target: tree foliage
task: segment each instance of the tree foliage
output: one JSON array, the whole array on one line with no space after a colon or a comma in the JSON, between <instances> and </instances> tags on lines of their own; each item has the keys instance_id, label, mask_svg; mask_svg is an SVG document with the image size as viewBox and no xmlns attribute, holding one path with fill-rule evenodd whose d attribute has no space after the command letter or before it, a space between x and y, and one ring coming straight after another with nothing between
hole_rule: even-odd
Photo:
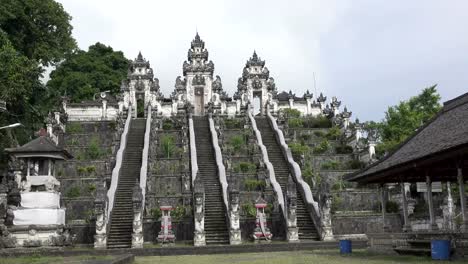
<instances>
[{"instance_id":1,"label":"tree foliage","mask_svg":"<svg viewBox=\"0 0 468 264\"><path fill-rule=\"evenodd\" d=\"M76 48L76 43L72 35L71 16L64 10L62 5L52 0L0 0L0 28L4 30L15 49L28 58L46 66L57 63L66 57L64 56Z\"/></svg>"},{"instance_id":2,"label":"tree foliage","mask_svg":"<svg viewBox=\"0 0 468 264\"><path fill-rule=\"evenodd\" d=\"M43 109L44 98L47 94L47 90L40 80L43 70L42 66L48 66L63 60L67 54L72 52L76 47L75 41L71 35L70 16L63 10L62 5L52 0L0 0L0 100L4 100L7 104L7 112L0 113L0 126L18 122L22 123L23 127L18 127L13 130L5 129L0 131L0 172L5 165L6 157L3 148L25 143L31 139L36 131L43 126L44 117L47 112Z\"/></svg>"},{"instance_id":3,"label":"tree foliage","mask_svg":"<svg viewBox=\"0 0 468 264\"><path fill-rule=\"evenodd\" d=\"M129 61L126 59L121 51L114 51L111 47L100 43L97 43L89 47L88 51L77 50L72 54L68 56L64 62L59 65L50 75L50 79L47 86L52 96L56 98L65 94L70 97L75 102L79 102L86 99L92 99L96 93L109 90L113 94L117 94L120 90L120 82L126 77Z\"/></svg>"},{"instance_id":4,"label":"tree foliage","mask_svg":"<svg viewBox=\"0 0 468 264\"><path fill-rule=\"evenodd\" d=\"M381 123L372 122L368 123L367 126L368 130L374 132L379 140L377 147L378 154L382 154L394 150L397 146L411 135L419 128L427 122L441 109L440 98L435 85L424 89L419 95L412 97L406 101L402 101L397 105L389 107L385 114L385 118Z\"/></svg>"}]
</instances>

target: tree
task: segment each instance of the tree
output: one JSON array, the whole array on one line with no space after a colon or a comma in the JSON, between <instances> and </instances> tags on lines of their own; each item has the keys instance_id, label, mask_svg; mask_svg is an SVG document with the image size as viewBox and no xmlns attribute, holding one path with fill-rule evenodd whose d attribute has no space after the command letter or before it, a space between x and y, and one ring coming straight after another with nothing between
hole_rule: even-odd
<instances>
[{"instance_id":1,"label":"tree","mask_svg":"<svg viewBox=\"0 0 468 264\"><path fill-rule=\"evenodd\" d=\"M389 107L385 114L385 119L379 123L370 123L369 127L375 129L381 140L377 146L377 154L383 154L393 150L402 142L415 132L419 128L427 122L441 109L440 98L435 85L424 89L419 95L410 98L409 100L400 102L398 105Z\"/></svg>"},{"instance_id":2,"label":"tree","mask_svg":"<svg viewBox=\"0 0 468 264\"><path fill-rule=\"evenodd\" d=\"M28 58L37 62L45 66L53 65L61 61L68 54L76 48L76 43L72 35L71 16L64 10L62 5L52 0L0 0L0 28L7 33L8 37L15 49Z\"/></svg>"},{"instance_id":3,"label":"tree","mask_svg":"<svg viewBox=\"0 0 468 264\"><path fill-rule=\"evenodd\" d=\"M70 97L72 101L77 102L87 99L92 99L96 93L109 90L112 94L116 94L120 92L120 86L121 82L126 76L128 68L129 62L124 56L121 51L114 51L111 47L100 43L97 43L89 47L88 51L77 50L66 58L50 75L50 79L47 85L49 91L52 97L57 98L65 94Z\"/></svg>"}]
</instances>

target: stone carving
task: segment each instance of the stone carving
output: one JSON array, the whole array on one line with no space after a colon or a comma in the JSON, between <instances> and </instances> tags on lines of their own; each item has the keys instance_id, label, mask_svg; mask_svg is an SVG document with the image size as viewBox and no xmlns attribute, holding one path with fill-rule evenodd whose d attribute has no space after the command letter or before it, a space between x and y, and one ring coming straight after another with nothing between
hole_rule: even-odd
<instances>
[{"instance_id":1,"label":"stone carving","mask_svg":"<svg viewBox=\"0 0 468 264\"><path fill-rule=\"evenodd\" d=\"M106 210L108 201L107 200L107 189L105 186L105 182L103 182L98 185L96 192L96 197L94 203L94 211L96 218L96 234L94 237L94 248L106 248L107 244L107 223Z\"/></svg>"},{"instance_id":2,"label":"stone carving","mask_svg":"<svg viewBox=\"0 0 468 264\"><path fill-rule=\"evenodd\" d=\"M194 200L195 204L194 209L195 230L194 235L194 246L205 246L206 244L204 226L204 201L205 203L203 183L200 182L199 177L197 177L195 181L195 185Z\"/></svg>"},{"instance_id":3,"label":"stone carving","mask_svg":"<svg viewBox=\"0 0 468 264\"><path fill-rule=\"evenodd\" d=\"M288 212L287 217L287 240L290 242L298 242L299 240L298 232L296 211L297 207L297 195L296 186L293 180L292 179L291 175L289 175L287 191L287 198L286 196L287 202L287 208Z\"/></svg>"},{"instance_id":4,"label":"stone carving","mask_svg":"<svg viewBox=\"0 0 468 264\"><path fill-rule=\"evenodd\" d=\"M142 191L140 187L137 183L133 189L132 203L133 205L133 223L132 244L132 248L142 248L143 246L143 240L142 227L143 229L142 220L143 210L142 206L142 202L143 198Z\"/></svg>"},{"instance_id":5,"label":"stone carving","mask_svg":"<svg viewBox=\"0 0 468 264\"><path fill-rule=\"evenodd\" d=\"M229 197L230 195L229 221L230 219L230 244L233 245L241 244L241 233L239 219L240 219L239 212L239 192L236 190L230 190Z\"/></svg>"},{"instance_id":6,"label":"stone carving","mask_svg":"<svg viewBox=\"0 0 468 264\"><path fill-rule=\"evenodd\" d=\"M215 80L214 80L212 84L212 88L214 92L219 93L222 91L222 84L221 79L219 75L217 75Z\"/></svg>"},{"instance_id":7,"label":"stone carving","mask_svg":"<svg viewBox=\"0 0 468 264\"><path fill-rule=\"evenodd\" d=\"M42 242L38 236L37 233L36 227L32 225L31 225L28 233L28 237L27 239L23 241L23 247L38 247L42 246Z\"/></svg>"},{"instance_id":8,"label":"stone carving","mask_svg":"<svg viewBox=\"0 0 468 264\"><path fill-rule=\"evenodd\" d=\"M70 233L70 228L66 228L62 225L59 225L54 235L49 236L49 246L60 246L58 247L71 246L73 243L73 238L71 234Z\"/></svg>"},{"instance_id":9,"label":"stone carving","mask_svg":"<svg viewBox=\"0 0 468 264\"><path fill-rule=\"evenodd\" d=\"M205 85L205 79L202 75L198 74L194 76L192 80L192 85Z\"/></svg>"},{"instance_id":10,"label":"stone carving","mask_svg":"<svg viewBox=\"0 0 468 264\"><path fill-rule=\"evenodd\" d=\"M177 92L184 91L185 89L185 80L184 82L181 78L181 76L176 77L175 88Z\"/></svg>"},{"instance_id":11,"label":"stone carving","mask_svg":"<svg viewBox=\"0 0 468 264\"><path fill-rule=\"evenodd\" d=\"M322 180L319 187L319 203L321 232L321 236L322 240L329 240L333 239L333 235L331 221L331 209L332 199L330 189L331 191L331 183L327 180Z\"/></svg>"},{"instance_id":12,"label":"stone carving","mask_svg":"<svg viewBox=\"0 0 468 264\"><path fill-rule=\"evenodd\" d=\"M276 86L274 78L270 77L267 81L267 87L268 91L274 91L276 90Z\"/></svg>"},{"instance_id":13,"label":"stone carving","mask_svg":"<svg viewBox=\"0 0 468 264\"><path fill-rule=\"evenodd\" d=\"M3 248L13 248L17 246L17 241L15 237L13 237L6 226L2 224L0 224L0 249Z\"/></svg>"},{"instance_id":14,"label":"stone carving","mask_svg":"<svg viewBox=\"0 0 468 264\"><path fill-rule=\"evenodd\" d=\"M255 76L255 77L252 81L252 88L255 89L261 89L262 87L262 81L257 77L259 76Z\"/></svg>"}]
</instances>

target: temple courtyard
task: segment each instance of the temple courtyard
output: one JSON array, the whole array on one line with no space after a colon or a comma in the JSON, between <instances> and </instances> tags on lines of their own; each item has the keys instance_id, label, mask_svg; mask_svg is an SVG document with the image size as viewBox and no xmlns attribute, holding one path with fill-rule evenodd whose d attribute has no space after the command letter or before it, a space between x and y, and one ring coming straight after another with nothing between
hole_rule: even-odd
<instances>
[{"instance_id":1,"label":"temple courtyard","mask_svg":"<svg viewBox=\"0 0 468 264\"><path fill-rule=\"evenodd\" d=\"M195 255L161 256L137 257L136 256L133 263L139 264L160 263L174 264L185 263L190 263L194 264L201 263L205 264L214 263L236 263L241 264L245 263L254 264L267 263L271 264L282 263L328 263L332 264L337 263L374 263L378 264L393 263L427 263L434 262L429 257L390 255L374 254L364 249L356 250L350 255L340 255L338 250L328 250L300 251L261 253L220 254L208 255ZM32 263L36 264L49 263L107 263L116 257L108 256L89 256L84 256L62 257L48 257L32 256L12 258L1 258L0 263L5 264L13 264ZM462 260L456 260L449 263L467 263ZM436 263L446 263L446 261L439 261Z\"/></svg>"}]
</instances>

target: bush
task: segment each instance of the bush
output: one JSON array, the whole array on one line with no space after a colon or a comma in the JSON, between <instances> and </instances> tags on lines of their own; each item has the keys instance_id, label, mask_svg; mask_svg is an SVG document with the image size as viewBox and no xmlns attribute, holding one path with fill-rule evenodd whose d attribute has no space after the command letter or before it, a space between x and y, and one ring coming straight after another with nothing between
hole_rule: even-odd
<instances>
[{"instance_id":1,"label":"bush","mask_svg":"<svg viewBox=\"0 0 468 264\"><path fill-rule=\"evenodd\" d=\"M310 134L302 134L301 133L300 138L303 142L307 142L308 141L312 138Z\"/></svg>"},{"instance_id":2,"label":"bush","mask_svg":"<svg viewBox=\"0 0 468 264\"><path fill-rule=\"evenodd\" d=\"M301 116L301 112L299 110L295 109L290 109L289 108L285 109L279 110L283 112L285 117L288 118L299 118Z\"/></svg>"},{"instance_id":3,"label":"bush","mask_svg":"<svg viewBox=\"0 0 468 264\"><path fill-rule=\"evenodd\" d=\"M340 163L337 161L326 161L328 162L324 162L321 166L322 169L327 170L336 170L340 168Z\"/></svg>"},{"instance_id":4,"label":"bush","mask_svg":"<svg viewBox=\"0 0 468 264\"><path fill-rule=\"evenodd\" d=\"M310 150L308 146L303 145L299 143L290 143L289 146L293 155L297 157L298 157L305 154Z\"/></svg>"},{"instance_id":5,"label":"bush","mask_svg":"<svg viewBox=\"0 0 468 264\"><path fill-rule=\"evenodd\" d=\"M244 136L242 135L238 135L233 137L232 137L229 142L232 147L232 148L236 153L241 151L242 148L245 144Z\"/></svg>"},{"instance_id":6,"label":"bush","mask_svg":"<svg viewBox=\"0 0 468 264\"><path fill-rule=\"evenodd\" d=\"M324 137L325 135L326 134L322 131L314 131L314 135L317 137Z\"/></svg>"},{"instance_id":7,"label":"bush","mask_svg":"<svg viewBox=\"0 0 468 264\"><path fill-rule=\"evenodd\" d=\"M66 195L67 198L76 198L80 196L81 195L81 191L79 187L78 186L74 186L72 187L71 187L68 191Z\"/></svg>"},{"instance_id":8,"label":"bush","mask_svg":"<svg viewBox=\"0 0 468 264\"><path fill-rule=\"evenodd\" d=\"M87 188L89 193L92 195L94 195L94 194L96 190L96 185L92 183L88 184Z\"/></svg>"},{"instance_id":9,"label":"bush","mask_svg":"<svg viewBox=\"0 0 468 264\"><path fill-rule=\"evenodd\" d=\"M338 211L342 205L343 203L343 198L339 196L335 193L334 195L333 193L332 200L331 209L331 213L334 213Z\"/></svg>"},{"instance_id":10,"label":"bush","mask_svg":"<svg viewBox=\"0 0 468 264\"><path fill-rule=\"evenodd\" d=\"M237 119L225 119L224 122L225 127L228 129L240 129L241 127L241 120Z\"/></svg>"},{"instance_id":11,"label":"bush","mask_svg":"<svg viewBox=\"0 0 468 264\"><path fill-rule=\"evenodd\" d=\"M89 175L95 172L96 171L96 167L93 165L89 166L79 166L78 165L77 170L80 175Z\"/></svg>"},{"instance_id":12,"label":"bush","mask_svg":"<svg viewBox=\"0 0 468 264\"><path fill-rule=\"evenodd\" d=\"M159 220L159 219L162 215L162 213L160 209L158 208L154 208L150 209L150 215L154 218L152 219L158 220Z\"/></svg>"},{"instance_id":13,"label":"bush","mask_svg":"<svg viewBox=\"0 0 468 264\"><path fill-rule=\"evenodd\" d=\"M251 203L245 203L242 205L242 209L245 214L246 215L252 217L256 217L256 209L253 203L249 202Z\"/></svg>"},{"instance_id":14,"label":"bush","mask_svg":"<svg viewBox=\"0 0 468 264\"><path fill-rule=\"evenodd\" d=\"M288 126L291 128L298 128L303 127L303 120L300 118L292 118L288 119Z\"/></svg>"},{"instance_id":15,"label":"bush","mask_svg":"<svg viewBox=\"0 0 468 264\"><path fill-rule=\"evenodd\" d=\"M351 160L347 162L346 167L346 168L355 170L357 169L361 169L365 167L367 165L363 162L358 160Z\"/></svg>"},{"instance_id":16,"label":"bush","mask_svg":"<svg viewBox=\"0 0 468 264\"><path fill-rule=\"evenodd\" d=\"M349 154L353 153L353 148L351 146L347 145L340 145L336 147L335 146L335 150L337 154Z\"/></svg>"},{"instance_id":17,"label":"bush","mask_svg":"<svg viewBox=\"0 0 468 264\"><path fill-rule=\"evenodd\" d=\"M163 121L162 129L165 130L172 130L173 128L173 124L171 120L170 120L167 119Z\"/></svg>"},{"instance_id":18,"label":"bush","mask_svg":"<svg viewBox=\"0 0 468 264\"><path fill-rule=\"evenodd\" d=\"M308 127L311 128L328 128L332 127L332 122L326 117L322 115L319 116L308 118L307 122L306 122Z\"/></svg>"},{"instance_id":19,"label":"bush","mask_svg":"<svg viewBox=\"0 0 468 264\"><path fill-rule=\"evenodd\" d=\"M240 162L234 165L233 166L233 171L237 173L255 173L257 169L257 168L256 164L248 162Z\"/></svg>"},{"instance_id":20,"label":"bush","mask_svg":"<svg viewBox=\"0 0 468 264\"><path fill-rule=\"evenodd\" d=\"M186 208L184 206L180 205L179 205L171 212L171 216L173 220L177 221L182 219L186 214Z\"/></svg>"},{"instance_id":21,"label":"bush","mask_svg":"<svg viewBox=\"0 0 468 264\"><path fill-rule=\"evenodd\" d=\"M397 202L389 200L388 202L387 200L386 207L386 212L389 213L398 213L400 211L399 206L399 204Z\"/></svg>"},{"instance_id":22,"label":"bush","mask_svg":"<svg viewBox=\"0 0 468 264\"><path fill-rule=\"evenodd\" d=\"M326 138L330 140L335 140L339 139L342 133L342 131L337 127L335 126L328 130L328 132L326 134Z\"/></svg>"},{"instance_id":23,"label":"bush","mask_svg":"<svg viewBox=\"0 0 468 264\"><path fill-rule=\"evenodd\" d=\"M305 182L307 182L312 188L313 186L313 179L316 178L315 181L316 184L319 184L319 181L320 179L318 175L315 175L313 170L310 166L306 166L302 171L302 176Z\"/></svg>"},{"instance_id":24,"label":"bush","mask_svg":"<svg viewBox=\"0 0 468 264\"><path fill-rule=\"evenodd\" d=\"M256 191L260 190L266 186L265 181L248 178L244 179L244 187L245 187L247 191Z\"/></svg>"},{"instance_id":25,"label":"bush","mask_svg":"<svg viewBox=\"0 0 468 264\"><path fill-rule=\"evenodd\" d=\"M66 128L66 132L70 134L77 133L83 133L84 131L80 123L76 123L72 122L72 123L67 124Z\"/></svg>"},{"instance_id":26,"label":"bush","mask_svg":"<svg viewBox=\"0 0 468 264\"><path fill-rule=\"evenodd\" d=\"M92 160L100 158L102 155L103 154L100 148L100 145L99 138L95 137L93 137L90 142L87 149L86 150L86 154L87 158Z\"/></svg>"},{"instance_id":27,"label":"bush","mask_svg":"<svg viewBox=\"0 0 468 264\"><path fill-rule=\"evenodd\" d=\"M177 146L175 144L175 140L173 136L171 135L163 135L160 140L160 142L162 150L164 157L169 158L171 158L175 154L177 150Z\"/></svg>"},{"instance_id":28,"label":"bush","mask_svg":"<svg viewBox=\"0 0 468 264\"><path fill-rule=\"evenodd\" d=\"M318 145L314 147L313 152L315 154L322 154L326 152L330 147L329 141L325 139Z\"/></svg>"}]
</instances>

